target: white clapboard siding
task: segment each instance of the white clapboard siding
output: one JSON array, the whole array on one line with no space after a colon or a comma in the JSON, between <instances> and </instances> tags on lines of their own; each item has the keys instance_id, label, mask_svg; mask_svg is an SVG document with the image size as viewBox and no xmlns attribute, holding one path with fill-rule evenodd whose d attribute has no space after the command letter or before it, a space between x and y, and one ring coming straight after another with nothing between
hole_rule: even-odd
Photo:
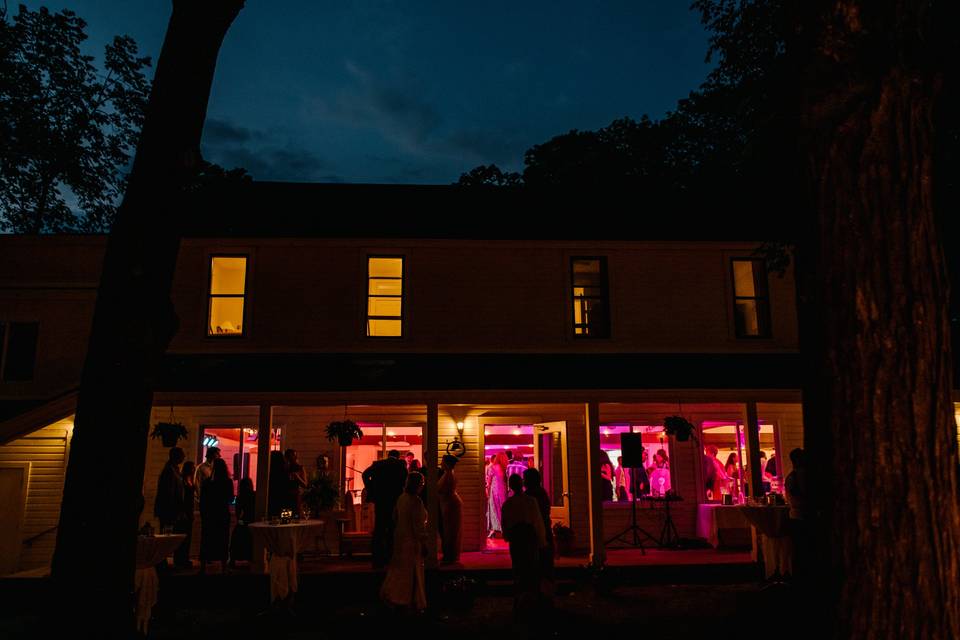
<instances>
[{"instance_id":1,"label":"white clapboard siding","mask_svg":"<svg viewBox=\"0 0 960 640\"><path fill-rule=\"evenodd\" d=\"M763 420L773 422L776 427L778 436L777 451L781 472L784 478L792 469L792 465L789 455L792 450L803 447L803 424L802 405L798 403L759 403L758 408L759 417Z\"/></svg>"},{"instance_id":2,"label":"white clapboard siding","mask_svg":"<svg viewBox=\"0 0 960 640\"><path fill-rule=\"evenodd\" d=\"M24 508L22 535L25 541L31 540L22 547L18 568L21 571L48 566L52 557L56 539L56 529L59 518L69 439L73 426L73 418L70 417L40 429L0 447L0 462L30 463L26 501Z\"/></svg>"}]
</instances>

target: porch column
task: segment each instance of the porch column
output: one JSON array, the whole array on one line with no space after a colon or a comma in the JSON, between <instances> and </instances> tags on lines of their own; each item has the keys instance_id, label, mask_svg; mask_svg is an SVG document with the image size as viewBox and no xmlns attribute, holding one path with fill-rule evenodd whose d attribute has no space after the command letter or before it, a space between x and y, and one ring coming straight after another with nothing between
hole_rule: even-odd
<instances>
[{"instance_id":1,"label":"porch column","mask_svg":"<svg viewBox=\"0 0 960 640\"><path fill-rule=\"evenodd\" d=\"M587 476L588 480L587 493L589 506L590 526L590 565L600 567L604 565L606 560L604 544L603 519L603 506L601 484L595 480L599 477L601 462L599 403L595 401L591 401L585 404L585 418L587 437Z\"/></svg>"},{"instance_id":2,"label":"porch column","mask_svg":"<svg viewBox=\"0 0 960 640\"><path fill-rule=\"evenodd\" d=\"M267 516L269 485L270 446L271 442L272 414L272 405L262 404L259 408L257 447L257 470L255 500L255 513L258 521ZM265 550L260 537L254 536L254 544L251 564L253 572L264 572L266 568L264 560Z\"/></svg>"},{"instance_id":3,"label":"porch column","mask_svg":"<svg viewBox=\"0 0 960 640\"><path fill-rule=\"evenodd\" d=\"M760 467L760 443L759 432L760 428L756 402L751 401L746 403L746 427L748 443L749 464L750 476L749 480L750 486L750 495L756 497L763 495L762 486L762 470Z\"/></svg>"},{"instance_id":4,"label":"porch column","mask_svg":"<svg viewBox=\"0 0 960 640\"><path fill-rule=\"evenodd\" d=\"M427 419L422 441L423 453L423 465L426 471L427 509L428 514L427 533L427 545L428 551L425 563L426 569L438 568L437 549L439 506L437 493L438 465L439 411L437 402L430 401L427 405Z\"/></svg>"}]
</instances>

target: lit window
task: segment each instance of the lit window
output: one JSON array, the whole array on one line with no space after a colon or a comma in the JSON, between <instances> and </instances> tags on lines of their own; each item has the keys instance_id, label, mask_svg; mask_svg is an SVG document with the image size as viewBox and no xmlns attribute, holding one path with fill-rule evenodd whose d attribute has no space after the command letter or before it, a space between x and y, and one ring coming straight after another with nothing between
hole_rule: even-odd
<instances>
[{"instance_id":1,"label":"lit window","mask_svg":"<svg viewBox=\"0 0 960 640\"><path fill-rule=\"evenodd\" d=\"M211 260L208 325L207 336L243 336L245 291L247 257L213 256Z\"/></svg>"},{"instance_id":2,"label":"lit window","mask_svg":"<svg viewBox=\"0 0 960 640\"><path fill-rule=\"evenodd\" d=\"M601 424L600 431L601 465L597 472L597 482L601 482L601 494L605 503L616 502L629 504L631 499L636 500L645 496L662 497L673 489L674 481L670 460L670 440L666 435L662 424L646 425L634 423Z\"/></svg>"},{"instance_id":3,"label":"lit window","mask_svg":"<svg viewBox=\"0 0 960 640\"><path fill-rule=\"evenodd\" d=\"M579 337L609 338L609 322L607 292L607 275L605 258L571 258L572 278L572 299L574 336Z\"/></svg>"},{"instance_id":4,"label":"lit window","mask_svg":"<svg viewBox=\"0 0 960 640\"><path fill-rule=\"evenodd\" d=\"M402 337L403 288L403 257L369 257L368 263L367 337Z\"/></svg>"},{"instance_id":5,"label":"lit window","mask_svg":"<svg viewBox=\"0 0 960 640\"><path fill-rule=\"evenodd\" d=\"M20 322L0 323L0 380L7 382L25 382L33 379L35 364L39 327L38 323Z\"/></svg>"},{"instance_id":6,"label":"lit window","mask_svg":"<svg viewBox=\"0 0 960 640\"><path fill-rule=\"evenodd\" d=\"M769 297L766 272L762 260L754 259L732 259L732 268L734 299L734 314L736 334L737 338L770 337L770 318Z\"/></svg>"}]
</instances>

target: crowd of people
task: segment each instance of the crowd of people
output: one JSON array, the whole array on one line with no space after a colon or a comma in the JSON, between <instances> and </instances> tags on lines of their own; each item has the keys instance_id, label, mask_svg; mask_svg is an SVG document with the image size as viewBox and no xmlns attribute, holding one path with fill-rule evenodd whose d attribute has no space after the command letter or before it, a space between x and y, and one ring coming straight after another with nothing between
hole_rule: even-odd
<instances>
[{"instance_id":1,"label":"crowd of people","mask_svg":"<svg viewBox=\"0 0 960 640\"><path fill-rule=\"evenodd\" d=\"M703 474L706 497L707 501L720 502L724 494L736 495L749 493L747 483L750 474L746 465L741 468L741 462L736 452L729 452L724 463L719 460L719 449L716 445L710 444L704 447L704 469ZM769 493L772 489L778 475L776 455L767 458L766 451L759 451L761 475L761 494Z\"/></svg>"},{"instance_id":2,"label":"crowd of people","mask_svg":"<svg viewBox=\"0 0 960 640\"><path fill-rule=\"evenodd\" d=\"M495 538L502 537L502 528L501 517L502 509L508 495L508 480L510 476L517 475L522 476L526 470L533 467L533 458L527 458L510 450L503 450L485 459L485 492L487 504L486 515L488 538Z\"/></svg>"},{"instance_id":3,"label":"crowd of people","mask_svg":"<svg viewBox=\"0 0 960 640\"><path fill-rule=\"evenodd\" d=\"M671 480L669 458L664 448L657 449L651 462L647 448L641 448L641 465L634 467L628 467L624 465L622 456L617 456L617 463L615 467L606 451L601 451L599 474L601 495L604 501L628 502L646 496L662 497L671 490Z\"/></svg>"},{"instance_id":4,"label":"crowd of people","mask_svg":"<svg viewBox=\"0 0 960 640\"><path fill-rule=\"evenodd\" d=\"M206 573L210 563L218 563L224 572L238 563L252 561L252 536L248 525L255 520L255 494L253 480L247 476L239 480L234 493L234 481L218 447L212 446L206 449L204 462L198 465L186 460L183 449L175 446L169 450L168 459L158 479L154 510L162 533L182 533L187 537L174 553L174 566L188 570L193 564L190 558L195 513L199 511L200 521L199 567L201 574ZM303 490L307 487L306 474L294 448L283 452L271 451L268 513L273 516L285 509L301 511ZM233 515L236 521L231 534Z\"/></svg>"}]
</instances>

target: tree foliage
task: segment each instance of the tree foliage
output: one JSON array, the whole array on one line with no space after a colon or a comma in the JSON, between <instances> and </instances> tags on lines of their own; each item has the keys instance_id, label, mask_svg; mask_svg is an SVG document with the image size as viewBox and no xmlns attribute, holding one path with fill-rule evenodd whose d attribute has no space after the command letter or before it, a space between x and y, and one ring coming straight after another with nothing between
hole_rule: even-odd
<instances>
[{"instance_id":1,"label":"tree foliage","mask_svg":"<svg viewBox=\"0 0 960 640\"><path fill-rule=\"evenodd\" d=\"M29 233L104 230L110 225L126 181L126 171L142 125L150 86L143 73L151 58L140 56L133 38L118 35L105 49L101 73L91 57L83 52L86 22L68 9L55 14L44 7L32 12L21 4L15 16L0 8L0 197L0 230Z\"/></svg>"}]
</instances>

